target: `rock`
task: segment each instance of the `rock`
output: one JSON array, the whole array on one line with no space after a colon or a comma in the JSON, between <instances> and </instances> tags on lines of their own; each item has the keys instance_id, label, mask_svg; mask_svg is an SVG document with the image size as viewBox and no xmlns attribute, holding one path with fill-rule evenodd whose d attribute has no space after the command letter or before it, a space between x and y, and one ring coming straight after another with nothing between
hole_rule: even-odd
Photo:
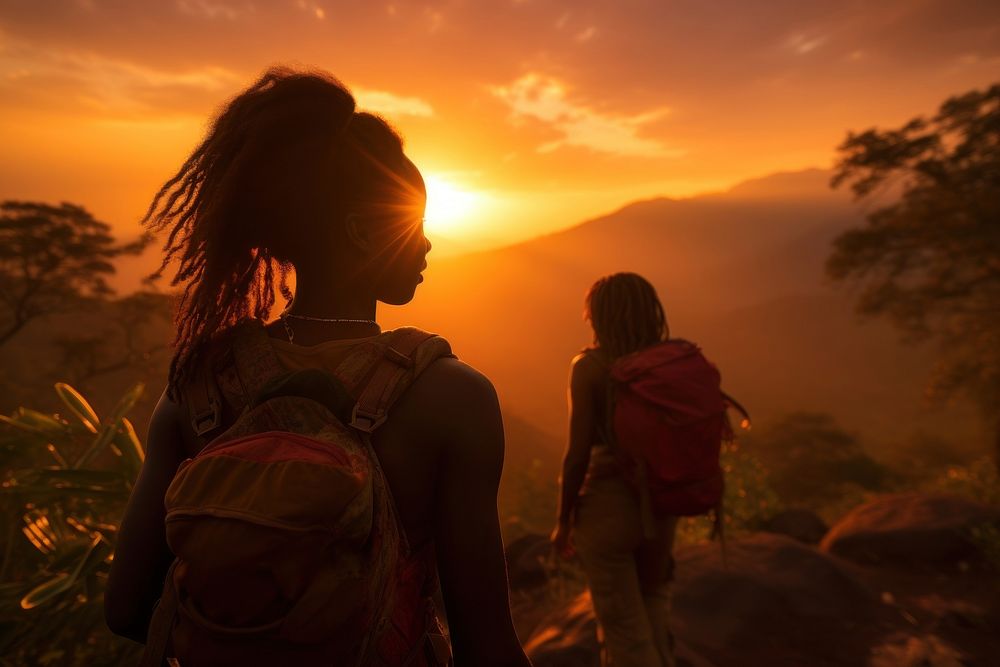
<instances>
[{"instance_id":1,"label":"rock","mask_svg":"<svg viewBox=\"0 0 1000 667\"><path fill-rule=\"evenodd\" d=\"M540 624L540 630L534 633L525 645L525 651L531 658L534 667L600 667L600 649L597 638L597 625L589 592L583 592L564 609L553 613ZM677 648L677 667L716 667L683 645Z\"/></svg>"},{"instance_id":2,"label":"rock","mask_svg":"<svg viewBox=\"0 0 1000 667\"><path fill-rule=\"evenodd\" d=\"M596 624L589 592L584 592L564 609L557 610L544 619L536 630L524 645L526 653L530 656L534 667L599 667L600 663L599 649L596 634Z\"/></svg>"},{"instance_id":3,"label":"rock","mask_svg":"<svg viewBox=\"0 0 1000 667\"><path fill-rule=\"evenodd\" d=\"M1000 526L1000 510L956 496L912 493L881 496L854 509L837 522L829 531L820 546L823 550L859 563L922 566L962 565L980 559L979 549L968 533L975 526L992 523Z\"/></svg>"},{"instance_id":4,"label":"rock","mask_svg":"<svg viewBox=\"0 0 1000 667\"><path fill-rule=\"evenodd\" d=\"M838 561L815 549L785 536L763 533L728 543L725 566L717 544L700 545L678 550L673 630L679 642L718 665L809 664L863 664L870 644L870 621L878 615L878 597Z\"/></svg>"},{"instance_id":5,"label":"rock","mask_svg":"<svg viewBox=\"0 0 1000 667\"><path fill-rule=\"evenodd\" d=\"M916 637L900 633L889 637L881 645L874 647L868 667L964 667L970 664L968 657L937 636Z\"/></svg>"},{"instance_id":6,"label":"rock","mask_svg":"<svg viewBox=\"0 0 1000 667\"><path fill-rule=\"evenodd\" d=\"M779 513L770 518L761 529L766 532L784 535L806 544L818 544L828 531L828 526L818 515L811 511L802 509L790 509Z\"/></svg>"},{"instance_id":7,"label":"rock","mask_svg":"<svg viewBox=\"0 0 1000 667\"><path fill-rule=\"evenodd\" d=\"M727 565L723 565L719 547L715 543L678 549L672 628L678 643L679 664L700 667L712 665L839 664L864 664L872 643L878 598L834 558L782 535L760 534L727 543ZM525 646L536 667L589 666L598 664L596 630L589 594L582 595L565 609L556 611L541 622Z\"/></svg>"},{"instance_id":8,"label":"rock","mask_svg":"<svg viewBox=\"0 0 1000 667\"><path fill-rule=\"evenodd\" d=\"M546 564L552 553L552 549L549 539L545 536L534 534L527 534L511 542L506 549L510 586L512 590L534 589L546 585L549 573Z\"/></svg>"}]
</instances>

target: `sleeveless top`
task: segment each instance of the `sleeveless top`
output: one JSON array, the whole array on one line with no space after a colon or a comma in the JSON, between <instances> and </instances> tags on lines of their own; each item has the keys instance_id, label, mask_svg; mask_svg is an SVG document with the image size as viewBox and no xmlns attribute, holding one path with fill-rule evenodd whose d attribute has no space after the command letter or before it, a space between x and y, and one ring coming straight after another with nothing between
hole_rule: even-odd
<instances>
[{"instance_id":1,"label":"sleeveless top","mask_svg":"<svg viewBox=\"0 0 1000 667\"><path fill-rule=\"evenodd\" d=\"M621 475L621 468L612 441L612 435L609 430L613 427L610 421L607 381L608 382L606 371L600 392L594 398L594 427L591 436L590 458L587 472L580 491L581 495L587 494L595 481ZM603 359L595 348L586 348L583 353L595 360L607 371L609 364Z\"/></svg>"}]
</instances>

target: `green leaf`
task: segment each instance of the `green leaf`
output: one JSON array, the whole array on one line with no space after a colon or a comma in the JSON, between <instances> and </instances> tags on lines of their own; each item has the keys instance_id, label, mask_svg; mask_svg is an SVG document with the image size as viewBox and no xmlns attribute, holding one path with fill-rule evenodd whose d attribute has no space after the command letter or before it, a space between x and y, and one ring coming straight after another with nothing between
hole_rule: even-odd
<instances>
[{"instance_id":1,"label":"green leaf","mask_svg":"<svg viewBox=\"0 0 1000 667\"><path fill-rule=\"evenodd\" d=\"M0 415L0 423L6 424L21 431L32 435L41 440L48 440L49 434L43 430L37 427L23 421L15 417L9 417L4 415Z\"/></svg>"},{"instance_id":2,"label":"green leaf","mask_svg":"<svg viewBox=\"0 0 1000 667\"><path fill-rule=\"evenodd\" d=\"M100 421L96 413L83 396L68 384L60 382L55 384L55 389L60 398L72 413L88 431L96 434L100 425Z\"/></svg>"},{"instance_id":3,"label":"green leaf","mask_svg":"<svg viewBox=\"0 0 1000 667\"><path fill-rule=\"evenodd\" d=\"M145 383L139 382L125 393L110 413L108 420L110 422L115 423L123 419L143 394L145 389Z\"/></svg>"},{"instance_id":4,"label":"green leaf","mask_svg":"<svg viewBox=\"0 0 1000 667\"><path fill-rule=\"evenodd\" d=\"M99 502L119 500L127 500L129 494L128 487L123 484L121 488L108 488L92 486L76 485L67 483L59 486L40 482L32 482L0 487L0 496L21 496L31 498L31 502L40 505L46 505L54 503L64 503L70 499L79 502Z\"/></svg>"},{"instance_id":5,"label":"green leaf","mask_svg":"<svg viewBox=\"0 0 1000 667\"><path fill-rule=\"evenodd\" d=\"M48 581L32 589L21 601L21 608L27 610L38 606L69 590L85 571L102 562L110 552L110 547L101 536L93 538L89 547L74 569L68 573L60 573Z\"/></svg>"},{"instance_id":6,"label":"green leaf","mask_svg":"<svg viewBox=\"0 0 1000 667\"><path fill-rule=\"evenodd\" d=\"M66 486L81 487L96 487L121 486L124 480L121 472L108 470L76 469L50 469L39 470L36 479L40 482L48 481L58 487Z\"/></svg>"},{"instance_id":7,"label":"green leaf","mask_svg":"<svg viewBox=\"0 0 1000 667\"><path fill-rule=\"evenodd\" d=\"M55 435L66 435L69 431L69 427L65 422L58 419L53 416L23 407L19 407L15 414L18 420L43 431L51 433Z\"/></svg>"},{"instance_id":8,"label":"green leaf","mask_svg":"<svg viewBox=\"0 0 1000 667\"><path fill-rule=\"evenodd\" d=\"M22 609L27 610L34 608L71 588L74 582L70 573L63 572L46 582L36 587L23 597L20 604Z\"/></svg>"},{"instance_id":9,"label":"green leaf","mask_svg":"<svg viewBox=\"0 0 1000 667\"><path fill-rule=\"evenodd\" d=\"M99 534L110 544L114 544L117 538L118 526L113 524L101 523L97 523L90 521L77 519L76 522L80 528L86 531L90 534Z\"/></svg>"},{"instance_id":10,"label":"green leaf","mask_svg":"<svg viewBox=\"0 0 1000 667\"><path fill-rule=\"evenodd\" d=\"M133 386L120 400L112 411L97 437L94 441L75 463L72 468L80 468L88 463L102 452L113 440L125 415L135 404L141 396L144 390L144 383L140 382Z\"/></svg>"},{"instance_id":11,"label":"green leaf","mask_svg":"<svg viewBox=\"0 0 1000 667\"><path fill-rule=\"evenodd\" d=\"M72 537L59 543L57 551L52 555L52 559L46 567L46 571L69 571L75 568L88 552L94 536L83 536L75 532Z\"/></svg>"},{"instance_id":12,"label":"green leaf","mask_svg":"<svg viewBox=\"0 0 1000 667\"><path fill-rule=\"evenodd\" d=\"M117 429L114 422L108 422L102 427L100 432L90 445L77 460L71 468L77 469L86 465L101 453L112 442Z\"/></svg>"},{"instance_id":13,"label":"green leaf","mask_svg":"<svg viewBox=\"0 0 1000 667\"><path fill-rule=\"evenodd\" d=\"M122 454L130 480L134 481L138 474L144 461L145 455L143 447L131 421L126 418L122 418L120 427L114 437L114 443Z\"/></svg>"}]
</instances>

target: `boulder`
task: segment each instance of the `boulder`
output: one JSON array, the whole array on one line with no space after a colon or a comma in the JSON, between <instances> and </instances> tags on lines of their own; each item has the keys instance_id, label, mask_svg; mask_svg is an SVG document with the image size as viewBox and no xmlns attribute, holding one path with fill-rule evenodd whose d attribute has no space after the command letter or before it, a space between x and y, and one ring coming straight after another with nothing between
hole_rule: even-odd
<instances>
[{"instance_id":1,"label":"boulder","mask_svg":"<svg viewBox=\"0 0 1000 667\"><path fill-rule=\"evenodd\" d=\"M552 554L552 548L549 539L545 536L534 534L527 534L509 543L506 548L506 553L510 586L512 590L519 590L539 588L547 584L549 575L548 568L546 564Z\"/></svg>"},{"instance_id":2,"label":"boulder","mask_svg":"<svg viewBox=\"0 0 1000 667\"><path fill-rule=\"evenodd\" d=\"M539 626L539 630L535 632L525 644L525 651L531 658L534 667L600 667L600 648L597 638L597 626L589 590L580 595L563 609L550 614ZM716 667L710 662L696 654L685 645L679 645L677 651L677 667Z\"/></svg>"},{"instance_id":3,"label":"boulder","mask_svg":"<svg viewBox=\"0 0 1000 667\"><path fill-rule=\"evenodd\" d=\"M563 609L558 609L545 618L524 645L525 650L531 659L534 667L600 667L599 648L596 635L597 628L591 600L589 592L584 592Z\"/></svg>"},{"instance_id":4,"label":"boulder","mask_svg":"<svg viewBox=\"0 0 1000 667\"><path fill-rule=\"evenodd\" d=\"M766 532L785 535L805 544L818 545L828 530L828 526L816 513L803 509L790 509L778 513L765 522L761 529Z\"/></svg>"},{"instance_id":5,"label":"boulder","mask_svg":"<svg viewBox=\"0 0 1000 667\"><path fill-rule=\"evenodd\" d=\"M685 547L677 550L677 580L675 584L673 630L678 643L679 664L700 667L711 665L813 664L864 664L872 641L879 600L837 560L815 549L780 535L760 534L728 542L725 565L718 544ZM588 666L597 664L596 628L589 596L585 593L566 608L552 613L539 624L525 646L536 667Z\"/></svg>"},{"instance_id":6,"label":"boulder","mask_svg":"<svg viewBox=\"0 0 1000 667\"><path fill-rule=\"evenodd\" d=\"M938 567L973 562L981 558L980 550L971 535L972 529L985 524L1000 525L1000 509L955 496L939 494L906 493L879 497L850 511L831 528L820 546L825 551L859 563Z\"/></svg>"},{"instance_id":7,"label":"boulder","mask_svg":"<svg viewBox=\"0 0 1000 667\"><path fill-rule=\"evenodd\" d=\"M837 559L832 558L817 549L781 535L761 533L727 543L725 563L717 544L696 545L678 551L673 630L679 642L718 665L807 664L864 664L880 605L877 596Z\"/></svg>"}]
</instances>

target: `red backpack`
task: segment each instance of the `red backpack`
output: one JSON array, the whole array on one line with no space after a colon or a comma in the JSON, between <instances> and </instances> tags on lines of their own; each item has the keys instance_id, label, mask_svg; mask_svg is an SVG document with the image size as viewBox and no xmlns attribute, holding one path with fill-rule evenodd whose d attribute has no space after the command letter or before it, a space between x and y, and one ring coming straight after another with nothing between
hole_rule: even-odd
<instances>
[{"instance_id":1,"label":"red backpack","mask_svg":"<svg viewBox=\"0 0 1000 667\"><path fill-rule=\"evenodd\" d=\"M720 509L725 485L719 459L722 442L732 437L726 411L728 404L743 410L721 391L721 374L704 356L696 345L680 339L672 339L617 359L610 367L610 401L609 414L613 434L627 478L644 492L647 488L651 511L658 516L693 516Z\"/></svg>"},{"instance_id":2,"label":"red backpack","mask_svg":"<svg viewBox=\"0 0 1000 667\"><path fill-rule=\"evenodd\" d=\"M290 372L283 368L259 320L235 327L213 366L185 391L195 431L210 442L193 458L183 461L166 493L166 539L175 557L150 626L143 665L159 667L165 654L177 658L183 667L242 665L428 666L449 664L448 643L437 622L431 597L435 589L434 566L427 553L411 553L370 437L385 419L392 404L430 363L452 352L445 339L411 328L396 329L357 345L332 374L318 368ZM237 415L234 422L222 431L223 407Z\"/></svg>"}]
</instances>

